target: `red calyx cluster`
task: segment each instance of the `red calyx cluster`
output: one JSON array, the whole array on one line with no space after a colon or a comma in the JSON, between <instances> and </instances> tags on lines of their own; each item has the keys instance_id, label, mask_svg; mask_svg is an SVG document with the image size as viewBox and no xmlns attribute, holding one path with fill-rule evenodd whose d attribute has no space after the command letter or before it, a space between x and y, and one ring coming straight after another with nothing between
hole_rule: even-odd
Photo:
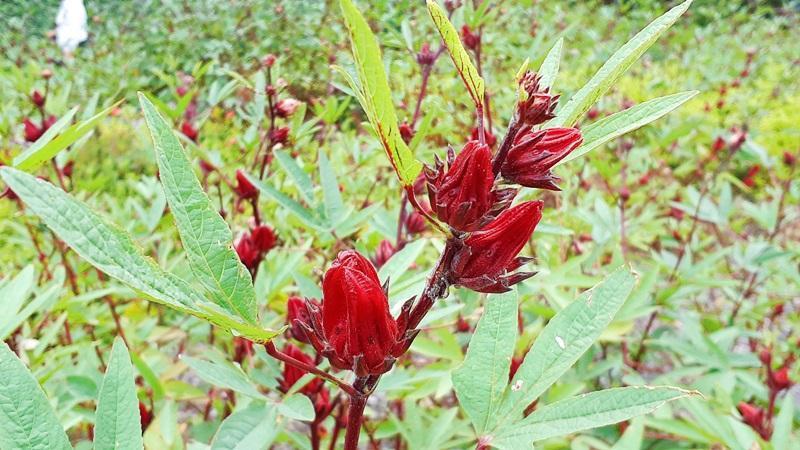
<instances>
[{"instance_id":1,"label":"red calyx cluster","mask_svg":"<svg viewBox=\"0 0 800 450\"><path fill-rule=\"evenodd\" d=\"M277 238L272 228L265 225L257 225L248 232L241 235L235 245L235 251L244 265L251 271L255 271L264 257L276 244Z\"/></svg>"},{"instance_id":2,"label":"red calyx cluster","mask_svg":"<svg viewBox=\"0 0 800 450\"><path fill-rule=\"evenodd\" d=\"M323 380L315 377L300 388L299 392L307 396L311 401L314 406L316 420L318 421L323 419L330 414L333 408L330 399L330 392L324 385ZM284 393L289 391L300 379L308 373L304 370L298 367L287 364L285 364L281 379L279 381L279 389ZM283 353L300 362L312 366L316 365L316 361L296 346L288 343L283 349Z\"/></svg>"},{"instance_id":3,"label":"red calyx cluster","mask_svg":"<svg viewBox=\"0 0 800 450\"><path fill-rule=\"evenodd\" d=\"M340 253L323 278L323 302L318 306L310 301L306 302L308 319L296 318L293 323L304 331L308 340L320 355L328 358L332 366L339 369L354 371L357 376L378 375L390 370L396 358L406 351L411 341L410 336L406 331L407 309L396 320L390 315L386 290L388 286L381 286L376 270L369 261L354 250L348 250Z\"/></svg>"},{"instance_id":4,"label":"red calyx cluster","mask_svg":"<svg viewBox=\"0 0 800 450\"><path fill-rule=\"evenodd\" d=\"M786 357L778 369L773 369L773 355L771 347L764 347L759 353L759 359L766 369L766 383L768 390L769 407L766 410L752 403L742 401L738 404L737 408L742 417L742 421L749 426L765 440L770 440L773 430L773 422L774 408L777 397L781 392L789 390L794 384L793 380L789 376L789 372L795 360L794 354Z\"/></svg>"},{"instance_id":5,"label":"red calyx cluster","mask_svg":"<svg viewBox=\"0 0 800 450\"><path fill-rule=\"evenodd\" d=\"M56 116L50 115L43 119L39 125L35 124L31 119L27 118L23 119L24 133L24 137L27 142L34 142L40 138L57 120Z\"/></svg>"}]
</instances>

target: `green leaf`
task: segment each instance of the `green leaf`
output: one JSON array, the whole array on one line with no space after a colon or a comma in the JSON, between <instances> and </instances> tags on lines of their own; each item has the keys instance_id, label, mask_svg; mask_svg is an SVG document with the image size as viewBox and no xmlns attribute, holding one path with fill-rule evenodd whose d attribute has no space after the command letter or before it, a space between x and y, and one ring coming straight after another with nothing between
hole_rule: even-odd
<instances>
[{"instance_id":1,"label":"green leaf","mask_svg":"<svg viewBox=\"0 0 800 450\"><path fill-rule=\"evenodd\" d=\"M252 402L246 408L237 410L223 421L211 443L211 450L261 450L267 448L277 435L279 429L276 422L276 410L274 405L262 402Z\"/></svg>"},{"instance_id":2,"label":"green leaf","mask_svg":"<svg viewBox=\"0 0 800 450\"><path fill-rule=\"evenodd\" d=\"M446 48L476 107L480 109L483 108L484 100L484 81L473 64L467 52L461 42L458 32L449 20L446 13L438 4L435 0L427 0L427 5L429 13L434 23L442 38Z\"/></svg>"},{"instance_id":3,"label":"green leaf","mask_svg":"<svg viewBox=\"0 0 800 450\"><path fill-rule=\"evenodd\" d=\"M690 396L697 393L673 387L631 386L633 387L614 388L583 394L540 407L520 422L511 424L501 429L494 437L493 442L518 441L532 442L570 434L584 430L617 423L634 417L652 412L667 402Z\"/></svg>"},{"instance_id":4,"label":"green leaf","mask_svg":"<svg viewBox=\"0 0 800 450\"><path fill-rule=\"evenodd\" d=\"M41 387L24 364L17 357L3 341L0 345L0 413L0 448L9 449L43 450L72 449L68 438L49 403Z\"/></svg>"},{"instance_id":5,"label":"green leaf","mask_svg":"<svg viewBox=\"0 0 800 450\"><path fill-rule=\"evenodd\" d=\"M280 403L277 404L279 413L288 418L296 420L306 421L310 421L314 419L315 413L314 407L311 401L306 395L300 393L297 393L286 396Z\"/></svg>"},{"instance_id":6,"label":"green leaf","mask_svg":"<svg viewBox=\"0 0 800 450\"><path fill-rule=\"evenodd\" d=\"M593 150L610 141L659 119L677 108L696 95L699 91L687 91L650 100L604 118L583 128L582 132L584 140L583 144L560 162L561 164L577 158Z\"/></svg>"},{"instance_id":7,"label":"green leaf","mask_svg":"<svg viewBox=\"0 0 800 450\"><path fill-rule=\"evenodd\" d=\"M95 417L95 429L94 450L112 450L139 449L143 448L142 434L133 368L127 348L121 338L117 337L114 342L111 355L98 397L98 402Z\"/></svg>"},{"instance_id":8,"label":"green leaf","mask_svg":"<svg viewBox=\"0 0 800 450\"><path fill-rule=\"evenodd\" d=\"M512 389L507 391L498 415L500 424L507 418L515 419L521 417L525 408L558 380L596 340L611 321L632 290L635 278L627 268L621 267L609 275L605 280L586 292L555 316L540 333L512 380Z\"/></svg>"},{"instance_id":9,"label":"green leaf","mask_svg":"<svg viewBox=\"0 0 800 450\"><path fill-rule=\"evenodd\" d=\"M79 255L98 269L146 295L153 301L204 319L227 330L234 330L243 336L258 342L266 342L280 332L261 328L257 325L247 323L223 310L217 305L207 301L184 281L160 268L151 258L145 256L143 252L122 229L99 216L84 204L53 185L24 172L8 167L1 167L0 175L31 211L38 216L66 243Z\"/></svg>"},{"instance_id":10,"label":"green leaf","mask_svg":"<svg viewBox=\"0 0 800 450\"><path fill-rule=\"evenodd\" d=\"M420 254L429 243L428 239L420 239L406 245L403 249L392 255L390 259L383 264L378 272L379 279L385 282L386 280L395 281L400 278L416 260Z\"/></svg>"},{"instance_id":11,"label":"green leaf","mask_svg":"<svg viewBox=\"0 0 800 450\"><path fill-rule=\"evenodd\" d=\"M231 389L246 396L258 399L265 399L264 395L259 391L254 384L241 369L227 362L213 362L199 359L187 356L182 356L181 360L195 371L200 378L209 383L216 386Z\"/></svg>"},{"instance_id":12,"label":"green leaf","mask_svg":"<svg viewBox=\"0 0 800 450\"><path fill-rule=\"evenodd\" d=\"M540 82L542 86L552 88L554 82L558 73L563 46L563 38L559 38L547 54L541 65L538 73L541 77Z\"/></svg>"},{"instance_id":13,"label":"green leaf","mask_svg":"<svg viewBox=\"0 0 800 450\"><path fill-rule=\"evenodd\" d=\"M310 177L295 161L286 151L280 150L273 150L276 159L288 174L296 185L303 199L308 205L312 205L314 200L314 188Z\"/></svg>"},{"instance_id":14,"label":"green leaf","mask_svg":"<svg viewBox=\"0 0 800 450\"><path fill-rule=\"evenodd\" d=\"M511 360L516 339L517 321L517 292L513 290L504 294L490 296L486 301L485 310L470 341L464 362L452 375L452 380L459 402L471 420L477 433L481 435L490 428L507 386Z\"/></svg>"},{"instance_id":15,"label":"green leaf","mask_svg":"<svg viewBox=\"0 0 800 450\"><path fill-rule=\"evenodd\" d=\"M214 302L248 322L255 323L256 317L255 293L250 273L240 261L232 246L232 234L226 223L203 190L179 141L168 124L144 95L139 92L139 100L154 143L161 181L164 187L167 200L188 256L191 268Z\"/></svg>"},{"instance_id":16,"label":"green leaf","mask_svg":"<svg viewBox=\"0 0 800 450\"><path fill-rule=\"evenodd\" d=\"M53 130L54 134L59 132L61 128L71 120L77 110L77 107L72 109L68 114L63 117L46 132L45 135L27 149L26 151L14 158L14 166L22 170L31 171L52 158L62 150L68 147L90 132L99 122L124 100L120 100L107 108L84 121L75 124L67 128L52 140L45 140L46 135ZM42 145L38 144L42 141Z\"/></svg>"},{"instance_id":17,"label":"green leaf","mask_svg":"<svg viewBox=\"0 0 800 450\"><path fill-rule=\"evenodd\" d=\"M773 434L770 441L774 449L789 449L792 441L792 426L794 415L794 398L791 394L785 396L784 400L782 401L780 411L775 422ZM794 441L796 445L798 441Z\"/></svg>"},{"instance_id":18,"label":"green leaf","mask_svg":"<svg viewBox=\"0 0 800 450\"><path fill-rule=\"evenodd\" d=\"M616 81L664 32L674 24L677 20L691 5L692 0L686 0L649 24L629 41L616 51L585 85L558 111L557 116L548 123L547 127L557 127L572 126Z\"/></svg>"},{"instance_id":19,"label":"green leaf","mask_svg":"<svg viewBox=\"0 0 800 450\"><path fill-rule=\"evenodd\" d=\"M343 203L336 176L324 151L319 151L318 156L319 172L323 195L325 211L325 215L329 223L333 226L337 225L346 218L347 214Z\"/></svg>"},{"instance_id":20,"label":"green leaf","mask_svg":"<svg viewBox=\"0 0 800 450\"><path fill-rule=\"evenodd\" d=\"M270 185L263 182L257 178L245 173L246 178L261 192L270 197L283 207L288 210L308 226L321 231L328 231L330 227L326 227L317 216L316 217L313 211L304 207L299 203L287 196Z\"/></svg>"},{"instance_id":21,"label":"green leaf","mask_svg":"<svg viewBox=\"0 0 800 450\"><path fill-rule=\"evenodd\" d=\"M350 0L340 0L340 5L349 33L354 58L362 90L357 96L384 148L399 179L404 186L412 186L423 166L413 155L400 135L395 110L382 60L381 52L376 39L366 21Z\"/></svg>"}]
</instances>

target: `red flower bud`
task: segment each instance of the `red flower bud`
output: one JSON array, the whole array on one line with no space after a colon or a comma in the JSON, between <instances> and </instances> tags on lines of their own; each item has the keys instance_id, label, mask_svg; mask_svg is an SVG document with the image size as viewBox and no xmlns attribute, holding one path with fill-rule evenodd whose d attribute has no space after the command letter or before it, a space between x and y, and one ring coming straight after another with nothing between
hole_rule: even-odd
<instances>
[{"instance_id":1,"label":"red flower bud","mask_svg":"<svg viewBox=\"0 0 800 450\"><path fill-rule=\"evenodd\" d=\"M34 142L40 138L44 132L44 130L33 123L28 117L23 120L24 130L24 137L27 142Z\"/></svg>"},{"instance_id":2,"label":"red flower bud","mask_svg":"<svg viewBox=\"0 0 800 450\"><path fill-rule=\"evenodd\" d=\"M501 173L503 177L512 182L527 187L554 190L560 190L555 183L559 179L551 173L550 169L580 145L583 141L580 131L574 128L550 128L535 132L531 131L518 134L513 144L501 166Z\"/></svg>"},{"instance_id":3,"label":"red flower bud","mask_svg":"<svg viewBox=\"0 0 800 450\"><path fill-rule=\"evenodd\" d=\"M769 377L767 383L770 388L779 391L784 390L790 388L793 384L789 376L789 367L785 365L778 370L772 372Z\"/></svg>"},{"instance_id":4,"label":"red flower bud","mask_svg":"<svg viewBox=\"0 0 800 450\"><path fill-rule=\"evenodd\" d=\"M235 190L238 196L243 199L253 199L258 197L259 193L258 189L249 181L245 175L241 170L237 170L236 175L237 185Z\"/></svg>"},{"instance_id":5,"label":"red flower bud","mask_svg":"<svg viewBox=\"0 0 800 450\"><path fill-rule=\"evenodd\" d=\"M796 164L797 158L796 156L788 151L785 151L783 155L783 163L787 166L792 167Z\"/></svg>"},{"instance_id":6,"label":"red flower bud","mask_svg":"<svg viewBox=\"0 0 800 450\"><path fill-rule=\"evenodd\" d=\"M381 286L375 269L368 260L352 249L340 253L326 273L323 280L324 298L320 309L308 304L311 326L305 325L306 332L318 352L329 359L334 368L352 370L359 376L383 374L391 367L395 359L405 351L410 342L401 335L397 323L390 315L385 289Z\"/></svg>"},{"instance_id":7,"label":"red flower bud","mask_svg":"<svg viewBox=\"0 0 800 450\"><path fill-rule=\"evenodd\" d=\"M526 263L529 259L516 256L527 243L540 219L543 205L542 201L529 201L508 209L487 225L469 236L463 242L463 246L456 251L450 266L450 282L479 292L496 293L508 291L509 287L532 276L533 272L523 272L511 273Z\"/></svg>"},{"instance_id":8,"label":"red flower bud","mask_svg":"<svg viewBox=\"0 0 800 450\"><path fill-rule=\"evenodd\" d=\"M587 113L587 118L590 120L595 120L599 115L600 114L598 109L594 107L592 107Z\"/></svg>"},{"instance_id":9,"label":"red flower bud","mask_svg":"<svg viewBox=\"0 0 800 450\"><path fill-rule=\"evenodd\" d=\"M38 90L34 90L32 94L31 95L31 100L34 105L40 108L44 106L45 104L46 99L44 95L39 92Z\"/></svg>"},{"instance_id":10,"label":"red flower bud","mask_svg":"<svg viewBox=\"0 0 800 450\"><path fill-rule=\"evenodd\" d=\"M461 29L461 39L465 47L472 50L476 50L480 43L480 35L473 33L468 25L463 25Z\"/></svg>"},{"instance_id":11,"label":"red flower bud","mask_svg":"<svg viewBox=\"0 0 800 450\"><path fill-rule=\"evenodd\" d=\"M723 137L719 136L714 140L714 142L712 148L713 153L716 154L725 149L726 145L726 143Z\"/></svg>"},{"instance_id":12,"label":"red flower bud","mask_svg":"<svg viewBox=\"0 0 800 450\"><path fill-rule=\"evenodd\" d=\"M256 249L263 254L268 252L273 248L274 248L277 241L276 235L271 227L264 225L255 226L251 231L251 239Z\"/></svg>"},{"instance_id":13,"label":"red flower bud","mask_svg":"<svg viewBox=\"0 0 800 450\"><path fill-rule=\"evenodd\" d=\"M764 413L763 409L745 402L740 402L737 407L738 411L742 416L743 421L753 429L760 432L763 427Z\"/></svg>"},{"instance_id":14,"label":"red flower bud","mask_svg":"<svg viewBox=\"0 0 800 450\"><path fill-rule=\"evenodd\" d=\"M44 119L42 126L42 131L43 133L56 123L57 119L54 115L51 115Z\"/></svg>"},{"instance_id":15,"label":"red flower bud","mask_svg":"<svg viewBox=\"0 0 800 450\"><path fill-rule=\"evenodd\" d=\"M288 140L289 135L290 131L289 127L282 127L271 130L268 134L268 137L273 143L278 144L285 144Z\"/></svg>"},{"instance_id":16,"label":"red flower bud","mask_svg":"<svg viewBox=\"0 0 800 450\"><path fill-rule=\"evenodd\" d=\"M292 388L297 381L309 372L285 363L279 386L282 391L285 392ZM310 365L314 365L314 359L306 354L296 346L288 343L283 349L283 353L299 361ZM303 386L299 391L308 396L313 396L322 386L323 382L320 378L315 378Z\"/></svg>"},{"instance_id":17,"label":"red flower bud","mask_svg":"<svg viewBox=\"0 0 800 450\"><path fill-rule=\"evenodd\" d=\"M383 266L391 257L396 251L395 247L388 240L384 239L380 243L375 255L374 261L376 266L379 267Z\"/></svg>"},{"instance_id":18,"label":"red flower bud","mask_svg":"<svg viewBox=\"0 0 800 450\"><path fill-rule=\"evenodd\" d=\"M435 61L436 55L431 51L429 43L426 42L422 44L419 52L416 57L418 64L425 66L431 65Z\"/></svg>"},{"instance_id":19,"label":"red flower bud","mask_svg":"<svg viewBox=\"0 0 800 450\"><path fill-rule=\"evenodd\" d=\"M197 142L198 135L199 133L197 129L193 127L192 123L187 122L183 122L181 126L181 131L186 137L195 142Z\"/></svg>"},{"instance_id":20,"label":"red flower bud","mask_svg":"<svg viewBox=\"0 0 800 450\"><path fill-rule=\"evenodd\" d=\"M619 191L619 195L620 199L624 202L627 202L629 199L631 194L629 189L627 187L623 186L624 187L621 187Z\"/></svg>"},{"instance_id":21,"label":"red flower bud","mask_svg":"<svg viewBox=\"0 0 800 450\"><path fill-rule=\"evenodd\" d=\"M275 63L277 59L277 57L273 54L267 54L262 60L262 62L263 66L268 68L272 67Z\"/></svg>"},{"instance_id":22,"label":"red flower bud","mask_svg":"<svg viewBox=\"0 0 800 450\"><path fill-rule=\"evenodd\" d=\"M472 328L470 324L463 316L459 315L457 319L456 326L456 331L458 332L465 333L469 332L473 329Z\"/></svg>"},{"instance_id":23,"label":"red flower bud","mask_svg":"<svg viewBox=\"0 0 800 450\"><path fill-rule=\"evenodd\" d=\"M747 173L742 182L747 186L751 188L755 186L755 176L759 173L761 169L760 165L756 164L748 169Z\"/></svg>"},{"instance_id":24,"label":"red flower bud","mask_svg":"<svg viewBox=\"0 0 800 450\"><path fill-rule=\"evenodd\" d=\"M409 234L416 234L424 232L427 228L427 223L424 217L417 211L413 211L407 216L405 225L407 230Z\"/></svg>"},{"instance_id":25,"label":"red flower bud","mask_svg":"<svg viewBox=\"0 0 800 450\"><path fill-rule=\"evenodd\" d=\"M187 94L188 90L188 86L184 84L179 86L176 89L176 94L180 97L182 97Z\"/></svg>"},{"instance_id":26,"label":"red flower bud","mask_svg":"<svg viewBox=\"0 0 800 450\"><path fill-rule=\"evenodd\" d=\"M308 310L306 305L306 301L299 297L293 296L287 300L287 321L289 325L289 331L291 336L298 341L306 343L310 343L302 324L310 324L310 318ZM319 303L315 300L307 300L312 303L314 306L319 307Z\"/></svg>"},{"instance_id":27,"label":"red flower bud","mask_svg":"<svg viewBox=\"0 0 800 450\"><path fill-rule=\"evenodd\" d=\"M535 126L555 117L554 110L558 102L559 96L550 94L550 88L540 85L541 77L534 72L528 71L519 80L520 89L525 92L525 99L520 99L517 105L517 115L520 123L524 125Z\"/></svg>"},{"instance_id":28,"label":"red flower bud","mask_svg":"<svg viewBox=\"0 0 800 450\"><path fill-rule=\"evenodd\" d=\"M49 69L43 69L40 74L42 78L46 80L50 79L53 75L53 72Z\"/></svg>"},{"instance_id":29,"label":"red flower bud","mask_svg":"<svg viewBox=\"0 0 800 450\"><path fill-rule=\"evenodd\" d=\"M246 357L251 357L254 353L253 342L247 339L239 337L234 337L233 343L234 345L234 361L240 364L243 362Z\"/></svg>"},{"instance_id":30,"label":"red flower bud","mask_svg":"<svg viewBox=\"0 0 800 450\"><path fill-rule=\"evenodd\" d=\"M444 172L442 163L437 159L435 170L427 169L429 199L433 210L438 218L457 230L470 231L480 226L481 219L487 214L494 203L495 197L492 191L494 180L494 175L492 171L491 153L488 146L480 144L476 141L470 141L464 147L457 157L453 158L451 149L448 158L448 171Z\"/></svg>"},{"instance_id":31,"label":"red flower bud","mask_svg":"<svg viewBox=\"0 0 800 450\"><path fill-rule=\"evenodd\" d=\"M239 239L235 245L235 250L240 260L248 269L252 270L256 268L261 259L261 254L249 234L245 233Z\"/></svg>"},{"instance_id":32,"label":"red flower bud","mask_svg":"<svg viewBox=\"0 0 800 450\"><path fill-rule=\"evenodd\" d=\"M73 174L74 168L74 161L70 160L63 166L61 170L63 175L69 178L71 178Z\"/></svg>"},{"instance_id":33,"label":"red flower bud","mask_svg":"<svg viewBox=\"0 0 800 450\"><path fill-rule=\"evenodd\" d=\"M763 364L768 367L771 365L772 356L771 349L769 348L763 348L759 353L759 359L762 363Z\"/></svg>"},{"instance_id":34,"label":"red flower bud","mask_svg":"<svg viewBox=\"0 0 800 450\"><path fill-rule=\"evenodd\" d=\"M404 121L399 126L399 131L403 140L407 145L413 139L414 133L413 129L408 122Z\"/></svg>"},{"instance_id":35,"label":"red flower bud","mask_svg":"<svg viewBox=\"0 0 800 450\"><path fill-rule=\"evenodd\" d=\"M139 401L139 408L141 429L143 433L153 420L153 414L146 406L143 402Z\"/></svg>"},{"instance_id":36,"label":"red flower bud","mask_svg":"<svg viewBox=\"0 0 800 450\"><path fill-rule=\"evenodd\" d=\"M217 169L213 164L206 160L202 159L199 162L200 167L202 171L206 176Z\"/></svg>"},{"instance_id":37,"label":"red flower bud","mask_svg":"<svg viewBox=\"0 0 800 450\"><path fill-rule=\"evenodd\" d=\"M301 102L293 98L287 98L277 102L274 107L275 113L278 117L285 118L292 116L299 107Z\"/></svg>"}]
</instances>

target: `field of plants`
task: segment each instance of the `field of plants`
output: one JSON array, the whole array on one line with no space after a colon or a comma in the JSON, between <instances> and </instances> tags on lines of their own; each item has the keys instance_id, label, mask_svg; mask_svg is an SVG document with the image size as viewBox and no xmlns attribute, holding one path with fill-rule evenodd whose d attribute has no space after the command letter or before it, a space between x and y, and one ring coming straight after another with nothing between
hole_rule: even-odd
<instances>
[{"instance_id":1,"label":"field of plants","mask_svg":"<svg viewBox=\"0 0 800 450\"><path fill-rule=\"evenodd\" d=\"M0 403L0 450L23 449L308 449L496 449L655 450L678 449L789 450L800 448L800 4L756 1L328 0L86 2L88 39L66 50L55 27L60 2L7 0L0 5Z\"/></svg>"}]
</instances>

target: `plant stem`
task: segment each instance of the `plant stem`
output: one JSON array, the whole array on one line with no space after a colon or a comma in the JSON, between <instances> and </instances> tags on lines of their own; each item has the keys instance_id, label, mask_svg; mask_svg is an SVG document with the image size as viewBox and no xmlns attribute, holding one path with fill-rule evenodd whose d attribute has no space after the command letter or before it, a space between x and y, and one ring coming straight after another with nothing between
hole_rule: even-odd
<instances>
[{"instance_id":1,"label":"plant stem","mask_svg":"<svg viewBox=\"0 0 800 450\"><path fill-rule=\"evenodd\" d=\"M312 365L300 361L278 350L272 342L266 342L264 346L268 354L278 360L302 370L318 376L337 385L345 392L352 397L352 396L359 395L355 388L344 381L325 372Z\"/></svg>"},{"instance_id":2,"label":"plant stem","mask_svg":"<svg viewBox=\"0 0 800 450\"><path fill-rule=\"evenodd\" d=\"M505 137L497 153L494 158L492 166L493 172L496 177L499 174L501 166L506 157L509 150L521 126L518 120L514 116L509 124Z\"/></svg>"},{"instance_id":3,"label":"plant stem","mask_svg":"<svg viewBox=\"0 0 800 450\"><path fill-rule=\"evenodd\" d=\"M346 432L345 437L345 450L357 450L362 421L363 421L363 414L368 397L369 395L357 394L350 397L350 404L348 410L348 415Z\"/></svg>"}]
</instances>

